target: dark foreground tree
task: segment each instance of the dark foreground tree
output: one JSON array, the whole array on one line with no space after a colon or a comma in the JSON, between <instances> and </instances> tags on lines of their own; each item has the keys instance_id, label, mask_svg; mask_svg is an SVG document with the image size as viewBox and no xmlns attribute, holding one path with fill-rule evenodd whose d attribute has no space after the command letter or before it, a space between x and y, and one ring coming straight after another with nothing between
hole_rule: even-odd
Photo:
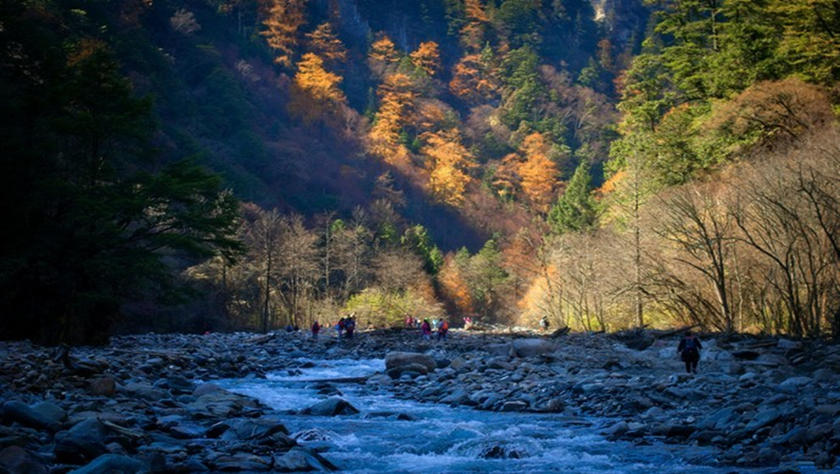
<instances>
[{"instance_id":1,"label":"dark foreground tree","mask_svg":"<svg viewBox=\"0 0 840 474\"><path fill-rule=\"evenodd\" d=\"M79 21L49 12L38 5L4 1L0 3L0 44L9 45L0 51L0 115L5 118L0 137L4 147L0 172L0 199L6 231L0 247L0 304L4 308L0 322L2 338L31 338L44 343L77 343L102 341L128 299L160 299L173 294L173 271L183 258L235 252L240 244L233 238L238 206L231 195L222 191L220 180L188 161L158 167L151 159L150 137L154 129L148 101L136 99L104 43L92 37L67 37L68 22Z\"/></svg>"}]
</instances>

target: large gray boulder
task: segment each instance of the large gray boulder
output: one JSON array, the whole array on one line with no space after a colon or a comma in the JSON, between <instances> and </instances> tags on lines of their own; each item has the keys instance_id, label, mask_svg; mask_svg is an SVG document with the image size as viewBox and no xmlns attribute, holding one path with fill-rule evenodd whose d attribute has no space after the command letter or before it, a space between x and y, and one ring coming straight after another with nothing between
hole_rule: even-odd
<instances>
[{"instance_id":1,"label":"large gray boulder","mask_svg":"<svg viewBox=\"0 0 840 474\"><path fill-rule=\"evenodd\" d=\"M405 372L414 372L422 374L426 374L435 370L437 366L437 364L433 357L422 353L402 352L391 352L386 355L385 361L386 367L386 372L393 378L397 378Z\"/></svg>"},{"instance_id":2,"label":"large gray boulder","mask_svg":"<svg viewBox=\"0 0 840 474\"><path fill-rule=\"evenodd\" d=\"M12 400L3 404L2 409L3 418L8 422L16 422L28 427L53 431L60 429L61 422L66 418L66 414L60 407L48 402L41 402L32 406L27 405L19 401Z\"/></svg>"},{"instance_id":3,"label":"large gray boulder","mask_svg":"<svg viewBox=\"0 0 840 474\"><path fill-rule=\"evenodd\" d=\"M47 474L49 470L46 465L23 448L16 446L10 446L0 451L0 472L36 474Z\"/></svg>"},{"instance_id":4,"label":"large gray boulder","mask_svg":"<svg viewBox=\"0 0 840 474\"><path fill-rule=\"evenodd\" d=\"M352 415L359 413L359 410L354 407L347 401L339 397L331 397L303 410L302 413L311 415L320 416Z\"/></svg>"},{"instance_id":5,"label":"large gray boulder","mask_svg":"<svg viewBox=\"0 0 840 474\"><path fill-rule=\"evenodd\" d=\"M316 453L297 447L290 450L281 456L275 456L274 461L273 470L280 472L294 472L317 471L334 471L338 469L327 460Z\"/></svg>"},{"instance_id":6,"label":"large gray boulder","mask_svg":"<svg viewBox=\"0 0 840 474\"><path fill-rule=\"evenodd\" d=\"M531 357L549 354L553 353L556 348L553 342L539 338L527 338L525 339L517 339L513 341L513 351L515 355L522 358L527 357Z\"/></svg>"},{"instance_id":7,"label":"large gray boulder","mask_svg":"<svg viewBox=\"0 0 840 474\"><path fill-rule=\"evenodd\" d=\"M110 432L107 427L97 419L90 418L78 423L68 430L57 433L55 437L55 454L59 460L71 463L81 463L86 462L106 453L106 446Z\"/></svg>"}]
</instances>

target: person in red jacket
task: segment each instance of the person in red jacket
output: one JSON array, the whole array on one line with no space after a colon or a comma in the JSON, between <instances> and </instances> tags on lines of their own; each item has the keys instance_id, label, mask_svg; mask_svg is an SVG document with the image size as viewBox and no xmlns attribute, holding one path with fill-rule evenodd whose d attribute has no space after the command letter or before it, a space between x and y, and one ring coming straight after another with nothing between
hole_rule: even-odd
<instances>
[{"instance_id":1,"label":"person in red jacket","mask_svg":"<svg viewBox=\"0 0 840 474\"><path fill-rule=\"evenodd\" d=\"M447 339L446 338L447 332L448 332L449 326L448 322L446 320L442 319L439 324L439 325L437 333L437 337L438 341Z\"/></svg>"},{"instance_id":2,"label":"person in red jacket","mask_svg":"<svg viewBox=\"0 0 840 474\"><path fill-rule=\"evenodd\" d=\"M431 336L431 327L430 323L428 319L424 319L422 324L421 327L421 332L422 336L425 340L429 340Z\"/></svg>"}]
</instances>

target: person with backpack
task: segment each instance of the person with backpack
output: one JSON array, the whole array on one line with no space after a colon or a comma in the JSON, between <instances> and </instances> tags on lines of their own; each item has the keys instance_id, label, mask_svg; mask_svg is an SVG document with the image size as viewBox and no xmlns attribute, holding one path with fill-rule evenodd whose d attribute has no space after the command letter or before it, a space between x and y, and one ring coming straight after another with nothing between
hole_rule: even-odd
<instances>
[{"instance_id":1,"label":"person with backpack","mask_svg":"<svg viewBox=\"0 0 840 474\"><path fill-rule=\"evenodd\" d=\"M345 319L345 327L346 337L348 338L352 338L355 328L356 323L355 322L355 316L351 316Z\"/></svg>"},{"instance_id":2,"label":"person with backpack","mask_svg":"<svg viewBox=\"0 0 840 474\"><path fill-rule=\"evenodd\" d=\"M447 322L443 319L439 320L439 325L437 331L437 337L438 341L445 340L449 327L448 322Z\"/></svg>"},{"instance_id":3,"label":"person with backpack","mask_svg":"<svg viewBox=\"0 0 840 474\"><path fill-rule=\"evenodd\" d=\"M698 338L689 330L681 340L677 348L682 360L685 364L687 373L697 373L697 368L700 357L700 350L703 348Z\"/></svg>"},{"instance_id":4,"label":"person with backpack","mask_svg":"<svg viewBox=\"0 0 840 474\"><path fill-rule=\"evenodd\" d=\"M428 319L424 319L422 324L421 327L421 332L423 339L428 340L430 339L431 335L431 327L430 323Z\"/></svg>"}]
</instances>

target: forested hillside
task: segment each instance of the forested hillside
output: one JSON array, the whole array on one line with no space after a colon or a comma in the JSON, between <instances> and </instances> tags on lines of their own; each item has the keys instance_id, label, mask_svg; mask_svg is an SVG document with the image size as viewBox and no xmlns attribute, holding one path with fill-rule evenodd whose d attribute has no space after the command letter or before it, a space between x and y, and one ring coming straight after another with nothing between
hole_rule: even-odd
<instances>
[{"instance_id":1,"label":"forested hillside","mask_svg":"<svg viewBox=\"0 0 840 474\"><path fill-rule=\"evenodd\" d=\"M0 269L6 306L38 317L3 321L11 337L37 336L45 340L87 339L85 324L104 330L117 321L121 330L269 328L331 320L348 311L378 326L416 317L471 315L482 323L533 324L545 314L557 325L591 330L694 322L709 329L820 335L840 330L838 159L836 120L840 11L829 0L657 0L490 0L199 0L3 1L0 24L3 115L17 118L4 127L3 206L19 228L3 249Z\"/></svg>"}]
</instances>

